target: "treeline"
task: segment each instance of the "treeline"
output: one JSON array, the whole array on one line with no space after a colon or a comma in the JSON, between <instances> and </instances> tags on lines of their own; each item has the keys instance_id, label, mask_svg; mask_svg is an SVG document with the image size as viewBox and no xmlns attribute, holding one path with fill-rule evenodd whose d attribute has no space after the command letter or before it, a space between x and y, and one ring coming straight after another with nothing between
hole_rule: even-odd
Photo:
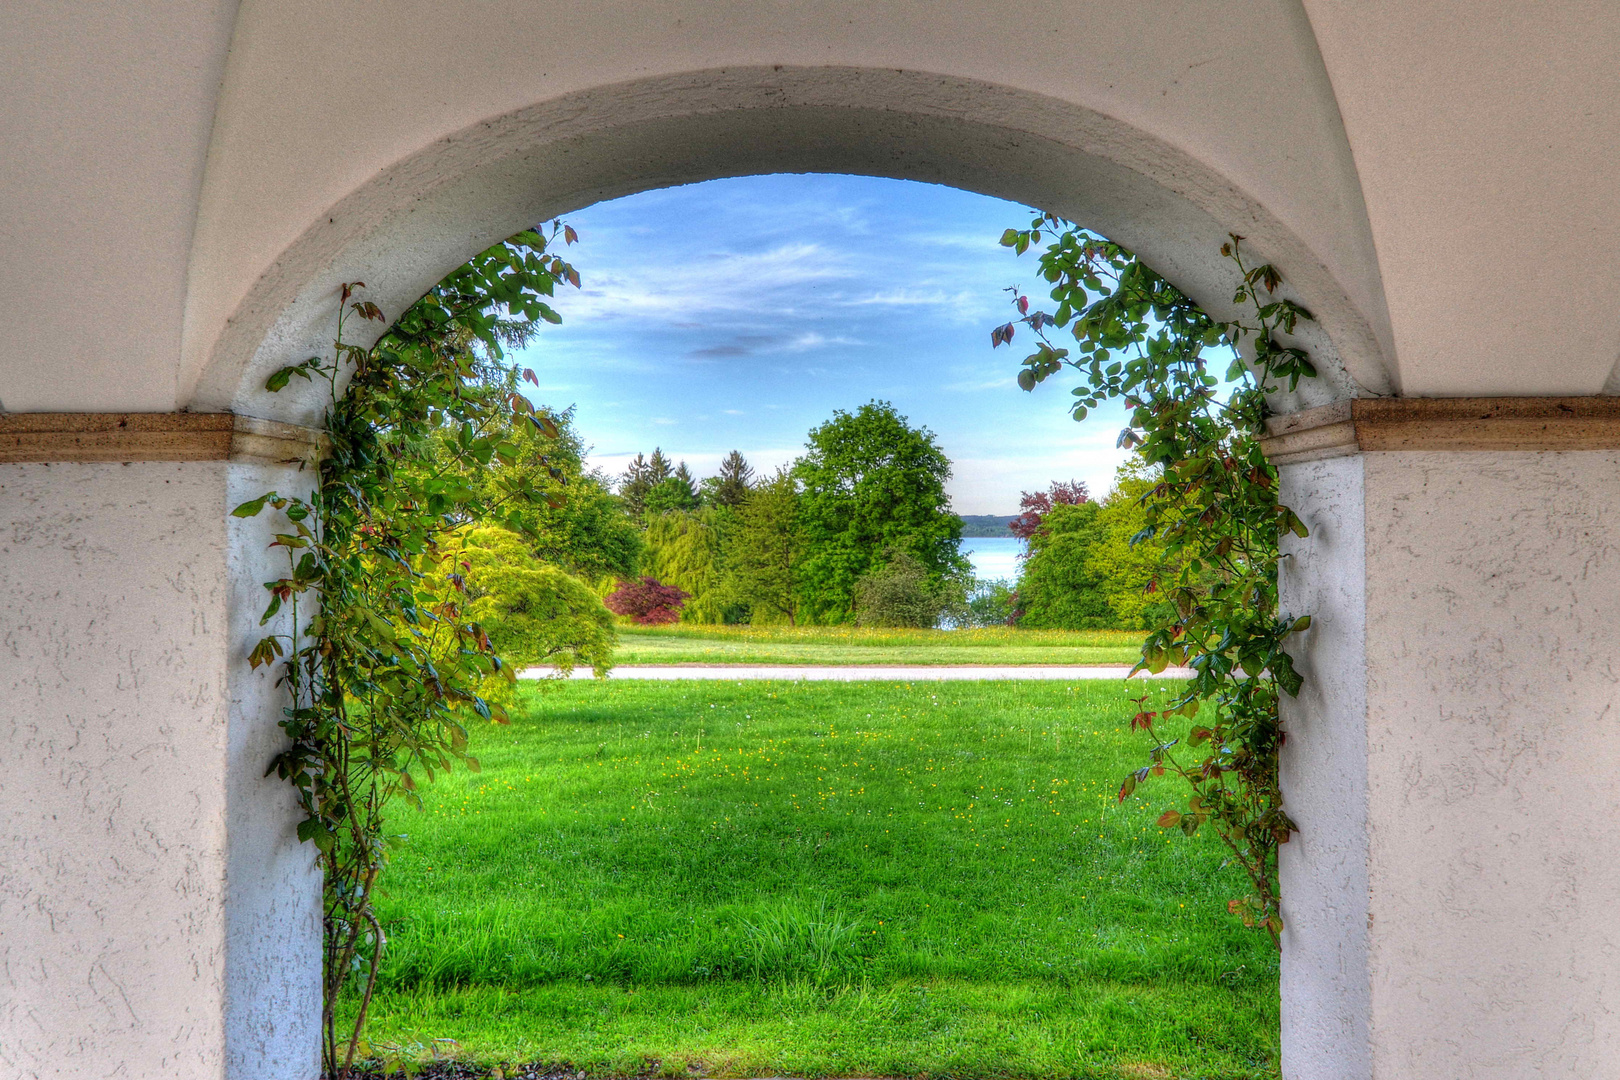
<instances>
[{"instance_id":1,"label":"treeline","mask_svg":"<svg viewBox=\"0 0 1620 1080\"><path fill-rule=\"evenodd\" d=\"M1112 494L1098 502L1073 482L1026 495L1009 531L1029 543L1018 582L978 582L960 549L963 527L945 492L952 465L929 430L913 426L887 402L873 401L851 412L841 411L808 433L803 453L787 467L760 475L737 450L725 456L714 476L700 478L658 449L637 456L619 477L588 468L571 409L505 431L505 454L485 469L444 477L443 484L476 486L499 515L463 526L458 551L433 554L448 566L445 602L460 602L486 628L503 653L519 663L608 666L615 638L613 614L642 623L849 624L900 627L1012 625L1044 629L1136 628L1146 624L1157 598L1147 589L1162 558L1162 547L1145 536L1139 499L1154 481L1129 467L1121 471Z\"/></svg>"},{"instance_id":2,"label":"treeline","mask_svg":"<svg viewBox=\"0 0 1620 1080\"><path fill-rule=\"evenodd\" d=\"M951 464L927 428L915 428L888 403L874 400L852 412L840 411L808 434L804 452L791 466L760 476L737 450L727 455L715 476L697 480L684 463L673 463L658 449L635 457L619 480L616 490L628 518L640 527L643 546L639 574L606 597L610 608L643 622L679 620L699 623L840 624L925 627L970 620L971 566L960 552L962 521L951 512L945 487Z\"/></svg>"}]
</instances>

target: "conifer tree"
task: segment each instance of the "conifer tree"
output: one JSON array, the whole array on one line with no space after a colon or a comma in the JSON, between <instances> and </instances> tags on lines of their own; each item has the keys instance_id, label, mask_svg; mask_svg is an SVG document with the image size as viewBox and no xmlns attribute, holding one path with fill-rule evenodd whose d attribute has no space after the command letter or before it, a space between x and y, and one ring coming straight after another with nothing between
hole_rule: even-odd
<instances>
[{"instance_id":1,"label":"conifer tree","mask_svg":"<svg viewBox=\"0 0 1620 1080\"><path fill-rule=\"evenodd\" d=\"M721 461L717 477L705 482L705 487L709 492L713 502L721 506L738 507L746 500L755 475L754 471L740 452L734 449Z\"/></svg>"},{"instance_id":2,"label":"conifer tree","mask_svg":"<svg viewBox=\"0 0 1620 1080\"><path fill-rule=\"evenodd\" d=\"M623 499L627 512L638 521L644 513L646 496L652 484L648 477L649 466L644 456L639 453L629 464L618 485L618 494Z\"/></svg>"}]
</instances>

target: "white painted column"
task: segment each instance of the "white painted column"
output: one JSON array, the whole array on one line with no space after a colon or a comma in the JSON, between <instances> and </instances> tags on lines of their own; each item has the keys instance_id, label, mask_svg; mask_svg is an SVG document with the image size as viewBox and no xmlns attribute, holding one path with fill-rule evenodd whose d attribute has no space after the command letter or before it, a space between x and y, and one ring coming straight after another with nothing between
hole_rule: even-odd
<instances>
[{"instance_id":1,"label":"white painted column","mask_svg":"<svg viewBox=\"0 0 1620 1080\"><path fill-rule=\"evenodd\" d=\"M262 774L280 742L280 699L267 672L250 672L246 659L266 597L260 583L280 573L266 550L270 521L230 519L229 508L272 487L295 491L309 484L288 466L199 462L0 464L0 1076L26 1078L221 1078L225 1080L308 1080L318 1073L319 883L310 848L295 839L296 805L285 782Z\"/></svg>"},{"instance_id":2,"label":"white painted column","mask_svg":"<svg viewBox=\"0 0 1620 1080\"><path fill-rule=\"evenodd\" d=\"M1300 832L1281 852L1285 928L1282 973L1283 1060L1285 1080L1508 1080L1620 1076L1620 646L1620 452L1370 452L1282 466L1282 498L1308 523L1312 537L1286 544L1281 576L1285 611L1315 616L1296 653L1308 684L1302 697L1285 705L1284 791Z\"/></svg>"}]
</instances>

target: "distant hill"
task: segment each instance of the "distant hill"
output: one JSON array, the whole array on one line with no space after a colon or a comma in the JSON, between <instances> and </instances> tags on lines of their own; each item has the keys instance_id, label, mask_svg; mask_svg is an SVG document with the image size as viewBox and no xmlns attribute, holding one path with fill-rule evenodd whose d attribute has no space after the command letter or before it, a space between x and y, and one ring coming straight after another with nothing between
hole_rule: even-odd
<instances>
[{"instance_id":1,"label":"distant hill","mask_svg":"<svg viewBox=\"0 0 1620 1080\"><path fill-rule=\"evenodd\" d=\"M963 538L1011 538L1013 534L1007 528L1015 516L977 515L959 515L963 523Z\"/></svg>"}]
</instances>

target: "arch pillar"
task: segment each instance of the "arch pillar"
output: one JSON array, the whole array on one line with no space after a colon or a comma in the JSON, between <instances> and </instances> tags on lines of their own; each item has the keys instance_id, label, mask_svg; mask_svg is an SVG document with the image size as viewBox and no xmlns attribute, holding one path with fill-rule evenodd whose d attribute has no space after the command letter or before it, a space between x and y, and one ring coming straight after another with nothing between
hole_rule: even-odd
<instances>
[{"instance_id":1,"label":"arch pillar","mask_svg":"<svg viewBox=\"0 0 1620 1080\"><path fill-rule=\"evenodd\" d=\"M260 583L283 573L269 549L270 520L231 518L229 509L268 490L296 491L310 483L295 459L313 450L315 435L230 417L182 415L131 417L0 416L0 747L0 926L0 1073L23 1078L216 1077L225 1080L311 1080L319 1070L320 879L310 847L296 840L297 806L289 784L263 772L280 745L281 694L268 670L251 671L246 658L253 641L281 625L259 626L266 595Z\"/></svg>"},{"instance_id":2,"label":"arch pillar","mask_svg":"<svg viewBox=\"0 0 1620 1080\"><path fill-rule=\"evenodd\" d=\"M1471 1080L1609 1075L1620 1056L1620 936L1612 912L1620 887L1620 842L1611 826L1620 804L1620 484L1620 411L1614 398L1355 402L1275 420L1267 451L1280 466L1282 499L1308 524L1309 538L1285 540L1280 575L1284 611L1314 616L1296 653L1307 683L1299 700L1285 700L1282 781L1288 809L1302 830L1280 852L1285 925L1282 964L1283 1072L1291 1080L1368 1080L1439 1076Z\"/></svg>"}]
</instances>

